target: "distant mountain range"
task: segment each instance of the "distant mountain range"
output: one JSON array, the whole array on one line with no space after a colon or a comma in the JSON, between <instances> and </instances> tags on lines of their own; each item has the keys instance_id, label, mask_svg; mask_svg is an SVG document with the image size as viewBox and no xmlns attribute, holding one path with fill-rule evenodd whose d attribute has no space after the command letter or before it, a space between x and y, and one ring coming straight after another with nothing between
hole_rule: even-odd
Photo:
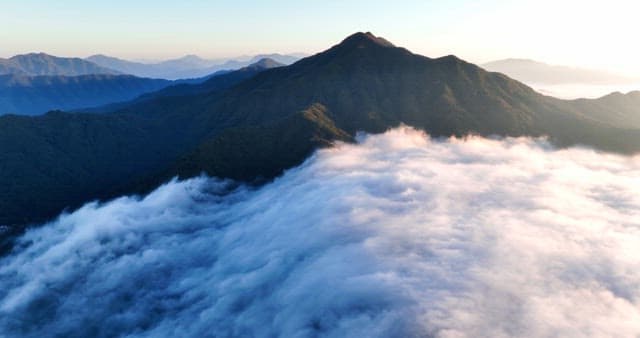
<instances>
[{"instance_id":1,"label":"distant mountain range","mask_svg":"<svg viewBox=\"0 0 640 338\"><path fill-rule=\"evenodd\" d=\"M206 60L194 55L190 55L177 59L164 61L157 63L148 63L134 62L103 55L96 55L88 57L87 60L104 67L116 70L120 72L143 77L170 79L170 80L202 77L221 70L232 70L241 68L257 62L262 59L268 58L280 63L287 65L299 60L298 56L292 55L270 54L266 54L240 59L216 60Z\"/></svg>"},{"instance_id":2,"label":"distant mountain range","mask_svg":"<svg viewBox=\"0 0 640 338\"><path fill-rule=\"evenodd\" d=\"M7 59L0 59L0 74L9 74L29 76L48 75L73 76L85 75L106 74L114 75L119 73L118 71L100 66L92 62L78 58L71 58L57 57L42 53L30 53L32 54L17 55Z\"/></svg>"},{"instance_id":3,"label":"distant mountain range","mask_svg":"<svg viewBox=\"0 0 640 338\"><path fill-rule=\"evenodd\" d=\"M212 76L223 74L228 71L221 71L199 78L173 81L161 79L142 78L130 75L111 75L105 74L73 76L42 76L0 75L0 114L36 115L43 114L51 110L78 110L84 108L91 108L84 111L101 111L107 109L104 105L108 107L116 107L118 103L133 100L144 94L157 91L166 87L166 90L138 99L144 100L155 95L185 95L178 92L182 89L186 93L201 93L214 88L218 82L210 81L198 86L189 85L203 83ZM270 59L264 59L247 67L241 72L236 73L246 76L250 76L262 70L282 65Z\"/></svg>"},{"instance_id":4,"label":"distant mountain range","mask_svg":"<svg viewBox=\"0 0 640 338\"><path fill-rule=\"evenodd\" d=\"M42 53L31 53L29 54L17 55L7 59L0 58L0 75L41 76L71 76L108 74L113 75L133 75L138 77L173 80L202 78L220 71L234 70L251 65L263 59L271 59L281 64L288 65L293 63L301 58L304 54L263 54L252 56L244 56L233 59L221 59L207 60L194 55L189 55L179 58L153 63L146 63L130 61L104 55L94 55L85 59L77 58L58 57Z\"/></svg>"},{"instance_id":5,"label":"distant mountain range","mask_svg":"<svg viewBox=\"0 0 640 338\"><path fill-rule=\"evenodd\" d=\"M99 113L106 113L115 111L126 108L130 109L134 106L143 106L146 102L163 97L173 97L188 96L200 94L211 93L228 88L261 72L268 69L280 67L284 65L273 60L266 58L235 71L220 71L206 78L200 78L193 81L182 80L173 82L174 84L163 89L142 95L130 101L113 101L113 103L98 107L87 109L78 110L78 112Z\"/></svg>"},{"instance_id":6,"label":"distant mountain range","mask_svg":"<svg viewBox=\"0 0 640 338\"><path fill-rule=\"evenodd\" d=\"M236 78L210 87L208 91L175 89L180 95L151 95L150 99L122 104L103 114L53 112L39 117L0 116L0 224L22 225L57 215L63 208L74 208L87 201L146 191L174 176L189 177L203 173L255 183L263 182L302 162L317 148L330 146L336 141L353 142L357 132L379 133L401 124L412 126L435 136L465 135L546 136L557 146L584 144L603 150L626 153L640 153L640 125L635 122L640 114L640 93L618 94L597 100L561 100L539 94L529 87L502 74L491 72L453 56L434 59L414 54L370 33L356 33L326 51L303 59L289 66L272 68L244 77L232 72L211 79Z\"/></svg>"},{"instance_id":7,"label":"distant mountain range","mask_svg":"<svg viewBox=\"0 0 640 338\"><path fill-rule=\"evenodd\" d=\"M569 67L556 65L552 65L528 59L512 59L507 59L489 62L481 65L484 68L490 71L499 72L522 82L533 84L595 84L593 85L636 83L640 82L640 79L596 70Z\"/></svg>"}]
</instances>

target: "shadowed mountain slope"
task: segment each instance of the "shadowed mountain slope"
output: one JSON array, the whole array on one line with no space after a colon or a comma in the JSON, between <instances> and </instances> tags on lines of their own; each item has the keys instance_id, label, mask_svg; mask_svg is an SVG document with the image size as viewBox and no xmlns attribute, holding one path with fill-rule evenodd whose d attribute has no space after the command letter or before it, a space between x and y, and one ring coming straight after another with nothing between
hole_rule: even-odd
<instances>
[{"instance_id":1,"label":"shadowed mountain slope","mask_svg":"<svg viewBox=\"0 0 640 338\"><path fill-rule=\"evenodd\" d=\"M640 129L640 91L635 91L627 94L623 94L619 92L612 93L597 99L577 99L570 104L576 113L583 114L604 123L611 124L617 127L625 129Z\"/></svg>"},{"instance_id":2,"label":"shadowed mountain slope","mask_svg":"<svg viewBox=\"0 0 640 338\"><path fill-rule=\"evenodd\" d=\"M158 90L173 83L167 80L140 78L128 75L103 75L59 76L38 76L0 75L0 114L37 115L52 110L72 110L80 108L97 106L109 103L133 99L142 94Z\"/></svg>"}]
</instances>

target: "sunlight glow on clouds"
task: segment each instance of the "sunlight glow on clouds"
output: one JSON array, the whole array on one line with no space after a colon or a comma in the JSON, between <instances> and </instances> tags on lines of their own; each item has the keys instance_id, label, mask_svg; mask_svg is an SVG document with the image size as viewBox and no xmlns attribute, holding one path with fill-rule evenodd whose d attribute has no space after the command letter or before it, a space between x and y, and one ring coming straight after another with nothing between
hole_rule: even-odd
<instances>
[{"instance_id":1,"label":"sunlight glow on clouds","mask_svg":"<svg viewBox=\"0 0 640 338\"><path fill-rule=\"evenodd\" d=\"M166 184L145 198L124 197L103 205L92 204L26 234L13 254L0 260L0 335L129 336L152 337L205 336L421 336L430 334L443 337L486 336L635 336L640 332L640 158L605 154L586 149L555 150L543 140L522 138L497 140L479 138L434 140L406 127L375 136L360 136L360 145L344 145L320 151L299 168L292 169L274 182L256 190L204 177Z\"/></svg>"}]
</instances>

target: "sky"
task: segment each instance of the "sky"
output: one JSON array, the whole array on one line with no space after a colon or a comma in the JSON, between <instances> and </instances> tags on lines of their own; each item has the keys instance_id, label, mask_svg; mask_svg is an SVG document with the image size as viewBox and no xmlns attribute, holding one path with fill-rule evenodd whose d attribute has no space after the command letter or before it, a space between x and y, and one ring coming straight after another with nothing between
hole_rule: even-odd
<instances>
[{"instance_id":1,"label":"sky","mask_svg":"<svg viewBox=\"0 0 640 338\"><path fill-rule=\"evenodd\" d=\"M295 52L314 53L326 49L355 31L370 31L414 52L432 57L453 54L472 62L479 63L510 57L529 58L550 63L602 69L629 75L640 75L640 44L634 43L640 30L639 2L626 0L594 1L562 1L540 0L536 1L464 0L434 1L422 0L388 1L378 0L356 1L334 0L312 1L268 0L206 1L202 0L164 1L137 0L86 1L76 0L47 1L29 0L2 0L0 6L0 58L30 52L44 52L61 56L87 56L100 53L131 59L163 59L190 54L211 58L274 52Z\"/></svg>"}]
</instances>

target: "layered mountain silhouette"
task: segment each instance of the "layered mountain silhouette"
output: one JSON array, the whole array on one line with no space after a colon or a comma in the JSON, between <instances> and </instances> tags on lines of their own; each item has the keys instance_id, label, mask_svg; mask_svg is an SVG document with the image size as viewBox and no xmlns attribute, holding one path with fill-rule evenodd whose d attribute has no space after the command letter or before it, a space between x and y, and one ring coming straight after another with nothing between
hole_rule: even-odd
<instances>
[{"instance_id":1,"label":"layered mountain silhouette","mask_svg":"<svg viewBox=\"0 0 640 338\"><path fill-rule=\"evenodd\" d=\"M0 75L0 114L39 115L51 110L72 110L81 108L99 106L114 102L129 100L133 99L145 93L156 91L174 83L168 80L143 78L127 75L113 75L96 75L66 76L33 76L11 75Z\"/></svg>"},{"instance_id":2,"label":"layered mountain silhouette","mask_svg":"<svg viewBox=\"0 0 640 338\"><path fill-rule=\"evenodd\" d=\"M300 58L294 55L270 54L266 55L259 55L252 57L246 57L238 59L222 60L209 60L203 59L195 55L188 55L181 58L154 63L146 63L134 62L104 55L94 55L87 58L87 60L107 68L114 69L120 72L144 77L170 79L171 80L202 77L223 70L233 70L245 67L255 63L263 59L271 59L279 63L288 65L298 60Z\"/></svg>"},{"instance_id":3,"label":"layered mountain silhouette","mask_svg":"<svg viewBox=\"0 0 640 338\"><path fill-rule=\"evenodd\" d=\"M92 62L78 58L72 58L58 57L42 53L30 53L32 54L17 55L7 59L0 59L0 74L11 74L28 76L49 75L74 76L84 75L107 74L118 74L118 71L100 66Z\"/></svg>"},{"instance_id":4,"label":"layered mountain silhouette","mask_svg":"<svg viewBox=\"0 0 640 338\"><path fill-rule=\"evenodd\" d=\"M283 66L285 65L269 58L264 58L258 60L251 64L234 71L229 71L225 70L216 72L213 77L201 82L195 83L180 83L152 93L143 96L135 103L153 98L163 96L185 96L206 93L228 88L265 70Z\"/></svg>"},{"instance_id":5,"label":"layered mountain silhouette","mask_svg":"<svg viewBox=\"0 0 640 338\"><path fill-rule=\"evenodd\" d=\"M623 84L627 83L640 82L638 78L634 78L597 70L577 68L557 65L552 65L528 59L504 59L483 64L482 67L488 70L503 73L515 79L526 83L549 84L593 84L597 85L616 84Z\"/></svg>"},{"instance_id":6,"label":"layered mountain silhouette","mask_svg":"<svg viewBox=\"0 0 640 338\"><path fill-rule=\"evenodd\" d=\"M222 71L200 78L170 81L162 79L141 78L129 75L106 75L58 76L38 76L0 75L0 114L35 115L43 114L51 110L62 110L94 112L106 112L131 103L127 101L142 102L158 96L177 96L202 93L233 84L252 76L263 70L282 65L270 59L263 59L238 71L220 78L212 79L231 71Z\"/></svg>"},{"instance_id":7,"label":"layered mountain silhouette","mask_svg":"<svg viewBox=\"0 0 640 338\"><path fill-rule=\"evenodd\" d=\"M124 109L132 109L133 106L142 107L149 101L163 97L169 97L190 96L198 94L210 93L228 88L265 70L283 66L283 65L271 59L262 59L250 65L235 71L219 71L207 77L195 79L174 81L172 85L157 91L145 94L128 101L117 102L98 107L78 110L77 112L106 113Z\"/></svg>"},{"instance_id":8,"label":"layered mountain silhouette","mask_svg":"<svg viewBox=\"0 0 640 338\"><path fill-rule=\"evenodd\" d=\"M116 70L123 73L130 74L141 77L158 78L173 80L184 78L192 78L201 77L224 68L213 70L209 69L215 65L215 61L206 60L194 55L188 55L181 58L155 63L143 63L130 61L104 55L94 55L86 58L86 60L108 68ZM233 69L231 67L223 69Z\"/></svg>"},{"instance_id":9,"label":"layered mountain silhouette","mask_svg":"<svg viewBox=\"0 0 640 338\"><path fill-rule=\"evenodd\" d=\"M89 114L54 112L38 117L2 116L0 123L0 224L19 225L52 217L65 208L73 208L88 200L109 198L120 194L144 192L174 176L188 177L202 173L253 182L269 179L300 163L318 147L330 146L335 141L351 142L358 131L377 133L402 124L413 126L436 136L477 134L484 135L547 135L558 146L584 144L603 150L627 153L640 152L640 130L608 117L640 115L640 97L636 93L610 98L617 104L605 104L595 101L565 101L541 95L525 85L499 73L493 73L452 56L433 59L412 53L370 33L356 33L330 49L287 66L264 70L246 78L203 91L188 92L183 95L159 95L148 100L117 106L114 111L102 114Z\"/></svg>"}]
</instances>

